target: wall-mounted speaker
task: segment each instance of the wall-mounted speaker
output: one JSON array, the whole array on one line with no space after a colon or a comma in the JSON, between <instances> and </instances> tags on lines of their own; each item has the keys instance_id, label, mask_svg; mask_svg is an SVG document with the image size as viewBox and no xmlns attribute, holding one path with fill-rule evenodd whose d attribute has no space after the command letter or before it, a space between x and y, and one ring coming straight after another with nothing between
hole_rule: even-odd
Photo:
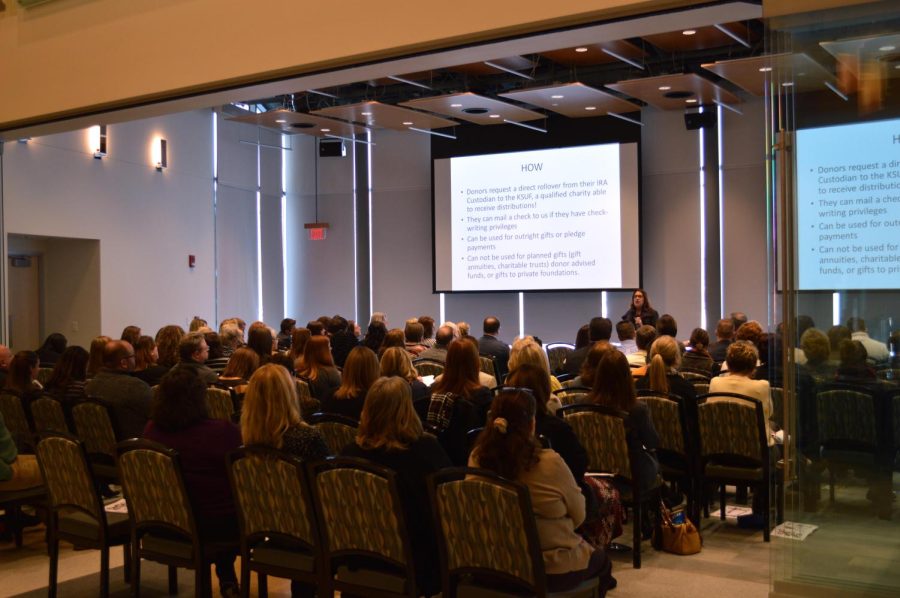
<instances>
[{"instance_id":1,"label":"wall-mounted speaker","mask_svg":"<svg viewBox=\"0 0 900 598\"><path fill-rule=\"evenodd\" d=\"M695 130L706 127L716 127L716 111L709 110L711 111L687 113L684 114L685 125L687 130Z\"/></svg>"},{"instance_id":2,"label":"wall-mounted speaker","mask_svg":"<svg viewBox=\"0 0 900 598\"><path fill-rule=\"evenodd\" d=\"M337 139L338 140L323 139L319 141L319 157L346 157L346 147L343 140Z\"/></svg>"}]
</instances>

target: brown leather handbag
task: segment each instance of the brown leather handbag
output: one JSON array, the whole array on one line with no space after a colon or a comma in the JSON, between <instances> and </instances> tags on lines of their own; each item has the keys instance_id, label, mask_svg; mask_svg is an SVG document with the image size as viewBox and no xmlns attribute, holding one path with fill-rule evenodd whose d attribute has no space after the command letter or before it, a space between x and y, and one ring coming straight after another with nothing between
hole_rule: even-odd
<instances>
[{"instance_id":1,"label":"brown leather handbag","mask_svg":"<svg viewBox=\"0 0 900 598\"><path fill-rule=\"evenodd\" d=\"M660 530L660 536L658 544L664 551L681 555L689 555L699 553L702 547L702 540L698 530L687 517L683 523L673 523L672 512L661 502L660 507L660 515L662 519Z\"/></svg>"}]
</instances>

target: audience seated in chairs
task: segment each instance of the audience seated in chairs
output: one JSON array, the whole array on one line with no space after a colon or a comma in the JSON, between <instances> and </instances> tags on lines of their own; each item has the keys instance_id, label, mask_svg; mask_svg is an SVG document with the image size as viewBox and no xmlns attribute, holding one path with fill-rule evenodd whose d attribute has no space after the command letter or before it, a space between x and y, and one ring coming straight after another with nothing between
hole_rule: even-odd
<instances>
[{"instance_id":1,"label":"audience seated in chairs","mask_svg":"<svg viewBox=\"0 0 900 598\"><path fill-rule=\"evenodd\" d=\"M516 389L501 391L493 401L486 426L478 438L468 462L469 466L483 468L494 472L505 478L523 483L529 488L546 572L547 588L550 592L561 592L573 589L588 579L600 577L600 596L616 585L611 573L611 564L604 551L593 547L574 530L585 520L585 499L571 471L561 456L555 450L542 448L535 436L536 403L532 393Z\"/></svg>"},{"instance_id":2,"label":"audience seated in chairs","mask_svg":"<svg viewBox=\"0 0 900 598\"><path fill-rule=\"evenodd\" d=\"M127 341L113 340L107 342L103 352L103 368L85 384L85 393L90 397L99 399L112 409L117 430L119 434L119 440L140 437L149 417L151 400L151 389L145 382L130 375L134 365L134 350Z\"/></svg>"},{"instance_id":3,"label":"audience seated in chairs","mask_svg":"<svg viewBox=\"0 0 900 598\"><path fill-rule=\"evenodd\" d=\"M684 352L679 369L685 369L706 374L711 376L714 362L707 349L709 345L709 334L703 328L695 328L691 334L688 350Z\"/></svg>"},{"instance_id":4,"label":"audience seated in chairs","mask_svg":"<svg viewBox=\"0 0 900 598\"><path fill-rule=\"evenodd\" d=\"M383 377L378 379L369 391L362 414L355 444L344 447L343 456L364 458L394 470L410 536L415 562L417 583L427 596L440 592L440 579L437 573L437 549L425 480L426 476L451 465L450 459L434 437L424 432L420 421L413 408L409 384L401 377Z\"/></svg>"},{"instance_id":5,"label":"audience seated in chairs","mask_svg":"<svg viewBox=\"0 0 900 598\"><path fill-rule=\"evenodd\" d=\"M162 366L170 369L178 363L179 359L179 346L182 338L185 334L184 329L177 325L168 325L161 328L157 333L155 339L158 349L158 363Z\"/></svg>"},{"instance_id":6,"label":"audience seated in chairs","mask_svg":"<svg viewBox=\"0 0 900 598\"><path fill-rule=\"evenodd\" d=\"M218 333L214 331L209 331L203 334L209 349L208 356L205 365L214 371L219 376L226 366L230 356L226 356L224 350L224 346Z\"/></svg>"},{"instance_id":7,"label":"audience seated in chairs","mask_svg":"<svg viewBox=\"0 0 900 598\"><path fill-rule=\"evenodd\" d=\"M415 319L411 319L405 323L404 333L405 347L414 359L428 348L423 342L424 338L424 326Z\"/></svg>"},{"instance_id":8,"label":"audience seated in chairs","mask_svg":"<svg viewBox=\"0 0 900 598\"><path fill-rule=\"evenodd\" d=\"M224 370L218 379L217 384L223 386L234 388L236 392L240 393L244 392L246 385L253 374L259 368L259 357L257 353L251 349L243 347L233 352Z\"/></svg>"},{"instance_id":9,"label":"audience seated in chairs","mask_svg":"<svg viewBox=\"0 0 900 598\"><path fill-rule=\"evenodd\" d=\"M635 384L637 389L648 389L660 392L675 394L686 400L692 401L697 398L694 386L677 372L681 362L680 344L673 337L665 335L658 337L651 347L650 356L650 362L645 376L637 379Z\"/></svg>"},{"instance_id":10,"label":"audience seated in chairs","mask_svg":"<svg viewBox=\"0 0 900 598\"><path fill-rule=\"evenodd\" d=\"M84 390L85 386L87 366L89 355L85 349L79 346L69 346L62 354L48 380L44 390L48 394L69 408L86 397Z\"/></svg>"},{"instance_id":11,"label":"audience seated in chairs","mask_svg":"<svg viewBox=\"0 0 900 598\"><path fill-rule=\"evenodd\" d=\"M368 390L379 377L379 364L375 353L363 346L357 346L351 350L345 361L345 365L341 373L341 383L331 397L327 397L321 400L321 408L323 412L342 415L359 421Z\"/></svg>"},{"instance_id":12,"label":"audience seated in chairs","mask_svg":"<svg viewBox=\"0 0 900 598\"><path fill-rule=\"evenodd\" d=\"M589 324L589 344L583 347L577 348L573 353L569 355L566 361L566 372L573 376L578 376L581 372L581 368L582 364L590 350L592 345L600 341L604 341L609 342L612 331L612 323L609 319L601 317L593 317Z\"/></svg>"},{"instance_id":13,"label":"audience seated in chairs","mask_svg":"<svg viewBox=\"0 0 900 598\"><path fill-rule=\"evenodd\" d=\"M293 370L295 371L299 369L306 344L311 337L310 331L306 328L295 328L292 334L291 346L287 354L293 365Z\"/></svg>"},{"instance_id":14,"label":"audience seated in chairs","mask_svg":"<svg viewBox=\"0 0 900 598\"><path fill-rule=\"evenodd\" d=\"M515 340L511 349L508 362L509 371L511 371L520 365L527 363L544 369L549 377L551 392L561 389L562 385L556 377L551 374L549 364L549 360L542 347L538 344L533 336L526 336Z\"/></svg>"},{"instance_id":15,"label":"audience seated in chairs","mask_svg":"<svg viewBox=\"0 0 900 598\"><path fill-rule=\"evenodd\" d=\"M39 397L42 393L42 388L35 378L40 366L40 360L37 353L32 351L19 351L13 358L10 364L5 383L4 390L19 396L24 410L28 414L28 406L31 401Z\"/></svg>"},{"instance_id":16,"label":"audience seated in chairs","mask_svg":"<svg viewBox=\"0 0 900 598\"><path fill-rule=\"evenodd\" d=\"M158 346L152 337L148 336L140 336L134 346L135 354L135 368L132 373L137 378L142 380L152 387L158 385L162 378L171 368L159 364L159 357Z\"/></svg>"},{"instance_id":17,"label":"audience seated in chairs","mask_svg":"<svg viewBox=\"0 0 900 598\"><path fill-rule=\"evenodd\" d=\"M412 363L410 356L406 351L396 347L386 349L380 360L380 375L385 377L398 376L408 381L410 385L414 407L423 419L427 409L429 394L428 388L421 379Z\"/></svg>"},{"instance_id":18,"label":"audience seated in chairs","mask_svg":"<svg viewBox=\"0 0 900 598\"><path fill-rule=\"evenodd\" d=\"M359 346L359 341L353 331L349 327L349 322L344 318L338 315L333 316L327 325L327 330L331 340L331 349L334 363L338 367L343 368L348 357L353 348Z\"/></svg>"},{"instance_id":19,"label":"audience seated in chairs","mask_svg":"<svg viewBox=\"0 0 900 598\"><path fill-rule=\"evenodd\" d=\"M569 387L593 388L597 367L603 357L607 352L616 349L607 341L598 341L592 345L586 357L582 362L580 373L569 383Z\"/></svg>"},{"instance_id":20,"label":"audience seated in chairs","mask_svg":"<svg viewBox=\"0 0 900 598\"><path fill-rule=\"evenodd\" d=\"M733 340L734 332L734 324L730 318L723 318L718 321L715 333L716 335L716 342L711 344L708 349L710 355L714 362L720 363L725 360L727 348Z\"/></svg>"},{"instance_id":21,"label":"audience seated in chairs","mask_svg":"<svg viewBox=\"0 0 900 598\"><path fill-rule=\"evenodd\" d=\"M616 537L622 534L623 511L618 491L611 483L599 478L585 476L588 460L587 454L571 427L564 419L553 414L547 406L551 399L548 375L542 368L531 364L523 363L514 368L507 378L507 386L529 390L535 398L536 409L535 420L535 435L544 438L552 449L558 453L568 466L586 499L587 518L580 531L596 547L604 548Z\"/></svg>"},{"instance_id":22,"label":"audience seated in chairs","mask_svg":"<svg viewBox=\"0 0 900 598\"><path fill-rule=\"evenodd\" d=\"M444 363L446 360L446 356L449 345L454 339L454 333L452 327L443 324L438 330L433 340L434 344L420 354L418 358L427 359Z\"/></svg>"},{"instance_id":23,"label":"audience seated in chairs","mask_svg":"<svg viewBox=\"0 0 900 598\"><path fill-rule=\"evenodd\" d=\"M723 392L735 393L751 397L762 403L766 429L766 436L770 450L775 444L775 440L772 434L771 421L773 409L769 382L765 380L756 380L752 379L758 360L758 353L756 347L748 341L738 340L729 345L726 357L726 362L728 366L728 374L710 379L710 393ZM755 494L753 498L753 516L739 521L741 525L752 527L762 527L762 510L768 506L761 504L759 495ZM728 401L728 397L711 397L709 402Z\"/></svg>"},{"instance_id":24,"label":"audience seated in chairs","mask_svg":"<svg viewBox=\"0 0 900 598\"><path fill-rule=\"evenodd\" d=\"M235 508L227 475L226 456L241 445L240 429L231 422L208 419L205 401L207 384L194 370L180 367L165 375L155 396L151 418L144 431L144 438L164 445L178 452L188 494L191 500L201 538L207 541L237 541L239 537ZM219 553L214 560L222 596L237 596L237 579L234 568L235 553Z\"/></svg>"},{"instance_id":25,"label":"audience seated in chairs","mask_svg":"<svg viewBox=\"0 0 900 598\"><path fill-rule=\"evenodd\" d=\"M40 360L42 367L51 368L55 365L58 360L67 347L68 342L66 338L63 334L57 332L49 334L41 346L36 352Z\"/></svg>"},{"instance_id":26,"label":"audience seated in chairs","mask_svg":"<svg viewBox=\"0 0 900 598\"><path fill-rule=\"evenodd\" d=\"M443 447L455 465L465 465L468 453L467 432L471 429L483 426L492 397L491 391L480 384L478 375L480 364L478 350L474 344L462 338L450 344L444 374L433 382L427 416L427 426L436 433Z\"/></svg>"},{"instance_id":27,"label":"audience seated in chairs","mask_svg":"<svg viewBox=\"0 0 900 598\"><path fill-rule=\"evenodd\" d=\"M264 326L252 326L248 334L247 347L257 353L260 365L268 363L272 356L276 341L274 336L269 328Z\"/></svg>"},{"instance_id":28,"label":"audience seated in chairs","mask_svg":"<svg viewBox=\"0 0 900 598\"><path fill-rule=\"evenodd\" d=\"M653 343L659 336L655 327L647 325L639 327L635 333L636 351L626 356L630 366L634 369L632 372L635 377L639 377L645 375L649 359L649 352Z\"/></svg>"},{"instance_id":29,"label":"audience seated in chairs","mask_svg":"<svg viewBox=\"0 0 900 598\"><path fill-rule=\"evenodd\" d=\"M330 399L341 384L341 374L334 365L328 337L320 335L313 335L306 344L300 366L297 370L298 376L309 384L310 393L312 397L322 402Z\"/></svg>"},{"instance_id":30,"label":"audience seated in chairs","mask_svg":"<svg viewBox=\"0 0 900 598\"><path fill-rule=\"evenodd\" d=\"M179 361L174 369L189 369L193 371L208 384L214 384L218 379L218 375L205 364L209 353L209 348L203 332L196 331L190 332L183 337L179 343Z\"/></svg>"}]
</instances>

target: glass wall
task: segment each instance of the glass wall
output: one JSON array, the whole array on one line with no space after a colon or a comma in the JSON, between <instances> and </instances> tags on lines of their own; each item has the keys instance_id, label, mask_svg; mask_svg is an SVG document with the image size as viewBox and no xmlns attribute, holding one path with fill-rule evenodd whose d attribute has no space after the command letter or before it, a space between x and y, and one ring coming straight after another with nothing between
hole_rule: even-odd
<instances>
[{"instance_id":1,"label":"glass wall","mask_svg":"<svg viewBox=\"0 0 900 598\"><path fill-rule=\"evenodd\" d=\"M900 2L853 3L849 6L784 15L786 2L770 2L766 7L771 68L768 80L769 175L772 251L770 266L771 326L783 326L784 373L771 372L784 389L784 483L785 519L794 524L796 539L774 539L772 574L775 595L896 595L900 588L900 508L893 494L899 483L897 449L900 439L900 358L896 357L900 287Z\"/></svg>"}]
</instances>

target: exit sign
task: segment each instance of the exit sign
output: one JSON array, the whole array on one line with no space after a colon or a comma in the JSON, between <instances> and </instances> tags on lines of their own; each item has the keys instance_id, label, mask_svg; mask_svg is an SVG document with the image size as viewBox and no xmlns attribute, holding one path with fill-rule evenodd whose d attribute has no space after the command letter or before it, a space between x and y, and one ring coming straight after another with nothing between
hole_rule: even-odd
<instances>
[{"instance_id":1,"label":"exit sign","mask_svg":"<svg viewBox=\"0 0 900 598\"><path fill-rule=\"evenodd\" d=\"M316 241L325 240L327 235L327 229L329 228L329 224L325 222L316 222L312 223L307 223L303 226L308 230L309 240Z\"/></svg>"}]
</instances>

